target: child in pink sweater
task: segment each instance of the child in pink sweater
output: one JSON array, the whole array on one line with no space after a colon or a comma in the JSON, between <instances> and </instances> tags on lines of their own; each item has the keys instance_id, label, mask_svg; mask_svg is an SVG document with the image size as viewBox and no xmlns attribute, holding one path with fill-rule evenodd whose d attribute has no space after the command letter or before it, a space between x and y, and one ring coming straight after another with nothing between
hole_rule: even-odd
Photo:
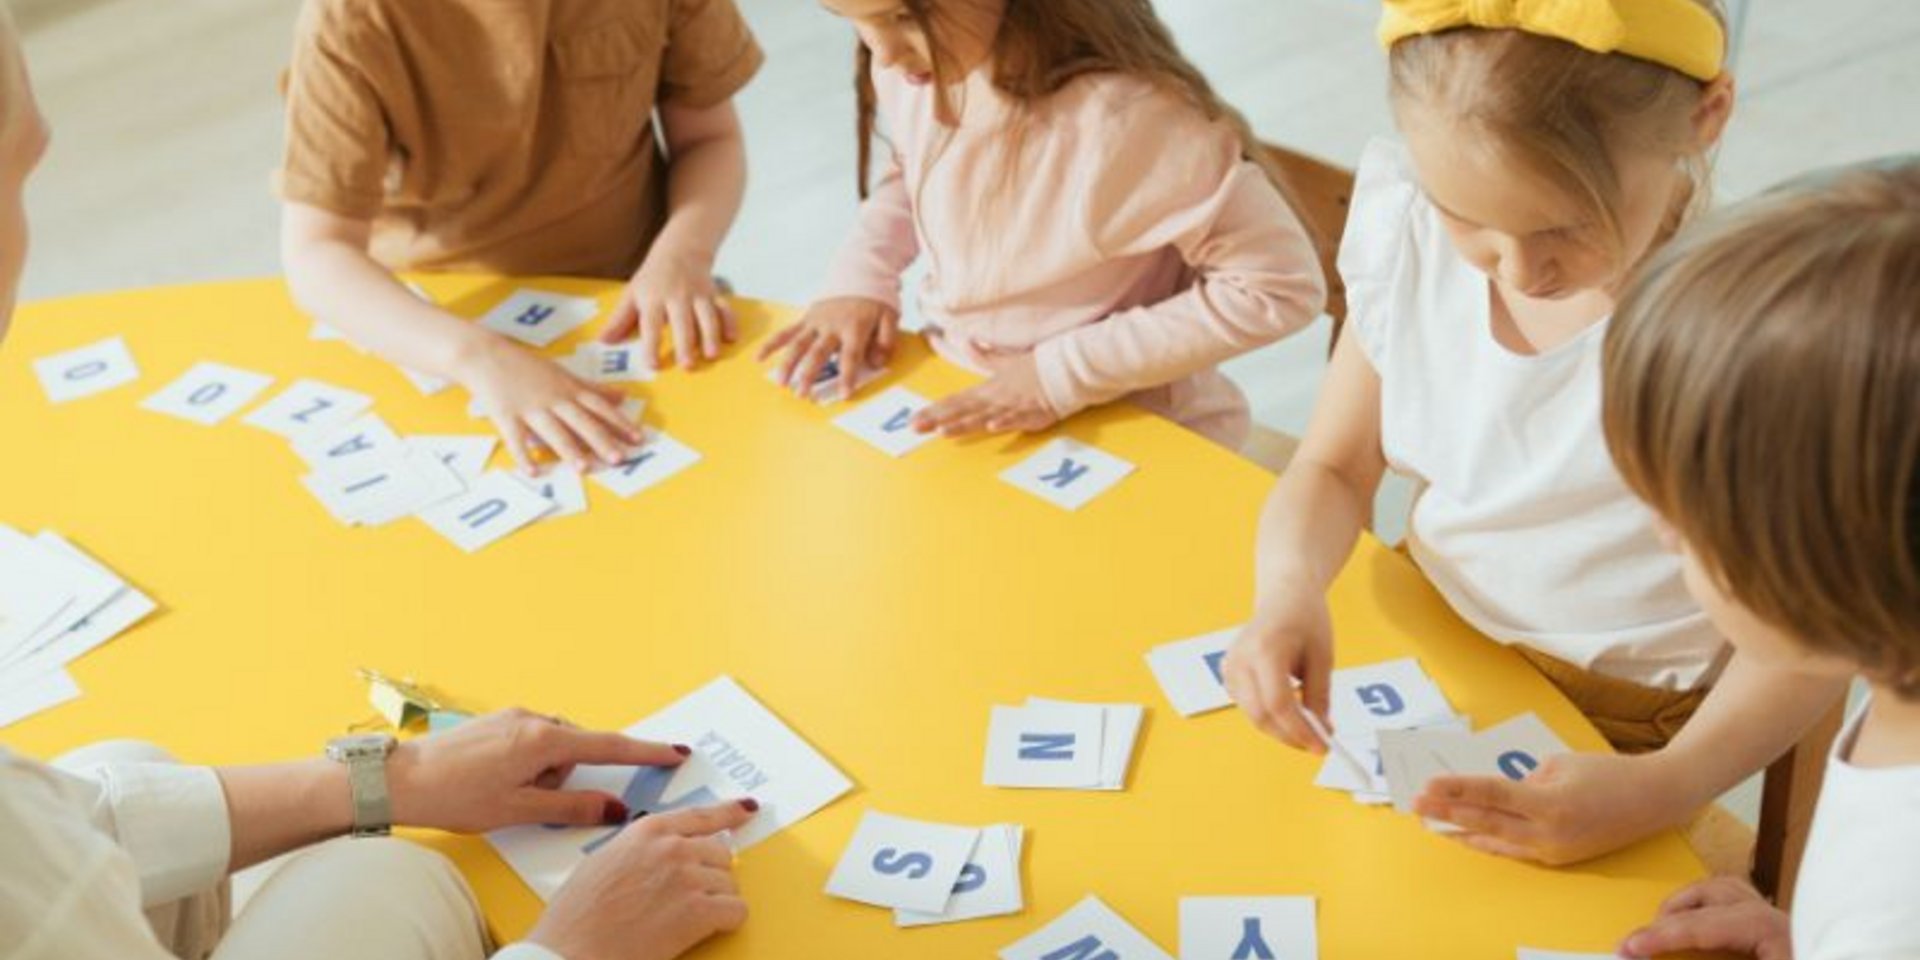
<instances>
[{"instance_id":1,"label":"child in pink sweater","mask_svg":"<svg viewBox=\"0 0 1920 960\"><path fill-rule=\"evenodd\" d=\"M825 0L825 7L853 22L858 33L863 204L858 227L834 261L821 297L799 322L772 337L761 358L783 352L781 382L803 386L839 357L884 367L898 332L901 273L923 253L930 266L920 296L929 339L942 356L991 378L923 410L915 427L945 434L1041 430L1084 408L1126 398L1231 447L1243 442L1248 424L1245 400L1215 365L1300 330L1320 313L1326 290L1315 253L1245 122L1181 55L1148 0ZM877 118L892 154L879 182L866 191L868 157ZM841 362L837 393L850 396L859 363Z\"/></svg>"}]
</instances>

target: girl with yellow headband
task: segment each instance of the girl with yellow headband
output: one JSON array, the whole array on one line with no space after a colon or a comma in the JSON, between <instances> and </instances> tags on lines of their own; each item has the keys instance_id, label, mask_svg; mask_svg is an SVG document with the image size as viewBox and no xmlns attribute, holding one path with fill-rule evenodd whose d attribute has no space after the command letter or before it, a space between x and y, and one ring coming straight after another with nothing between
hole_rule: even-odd
<instances>
[{"instance_id":1,"label":"girl with yellow headband","mask_svg":"<svg viewBox=\"0 0 1920 960\"><path fill-rule=\"evenodd\" d=\"M1411 555L1456 611L1484 634L1516 648L1567 694L1625 756L1578 754L1554 758L1527 780L1439 778L1419 800L1422 813L1461 825L1465 842L1494 853L1560 864L1597 855L1688 819L1793 744L1840 692L1733 654L1685 588L1680 563L1610 461L1601 431L1599 355L1605 327L1627 278L1707 199L1706 160L1733 109L1733 84L1721 66L1726 44L1718 12L1697 0L1388 0L1380 32L1390 54L1392 104L1404 142L1375 142L1363 154L1340 260L1351 312L1301 449L1271 497L1259 529L1257 610L1223 664L1227 688L1256 725L1296 748L1325 750L1300 708L1327 718L1333 637L1324 594L1369 518L1378 483L1389 468L1416 481L1407 542Z\"/></svg>"}]
</instances>

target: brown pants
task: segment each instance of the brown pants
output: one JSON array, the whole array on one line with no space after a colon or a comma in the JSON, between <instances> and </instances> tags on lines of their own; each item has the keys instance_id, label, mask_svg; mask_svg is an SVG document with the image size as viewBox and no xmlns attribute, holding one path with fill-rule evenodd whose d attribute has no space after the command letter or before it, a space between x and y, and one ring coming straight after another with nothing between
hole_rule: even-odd
<instances>
[{"instance_id":1,"label":"brown pants","mask_svg":"<svg viewBox=\"0 0 1920 960\"><path fill-rule=\"evenodd\" d=\"M1705 698L1707 690L1666 691L1598 674L1530 649L1518 646L1514 648L1549 680L1586 716L1617 751L1626 754L1648 753L1664 747L1690 719Z\"/></svg>"},{"instance_id":2,"label":"brown pants","mask_svg":"<svg viewBox=\"0 0 1920 960\"><path fill-rule=\"evenodd\" d=\"M1664 747L1699 708L1707 690L1665 691L1594 673L1525 647L1514 647L1580 709L1617 751L1624 754L1648 753ZM1718 804L1709 804L1682 829L1690 846L1712 874L1747 876L1751 870L1755 832Z\"/></svg>"}]
</instances>

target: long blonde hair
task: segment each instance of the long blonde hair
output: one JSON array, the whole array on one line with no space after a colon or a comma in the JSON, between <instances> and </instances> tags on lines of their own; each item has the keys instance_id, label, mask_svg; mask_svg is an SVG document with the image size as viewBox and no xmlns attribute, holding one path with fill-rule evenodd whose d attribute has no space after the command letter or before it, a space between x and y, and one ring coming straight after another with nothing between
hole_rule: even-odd
<instances>
[{"instance_id":1,"label":"long blonde hair","mask_svg":"<svg viewBox=\"0 0 1920 960\"><path fill-rule=\"evenodd\" d=\"M1621 148L1670 150L1682 155L1692 189L1663 226L1660 240L1670 237L1683 221L1705 210L1710 201L1710 157L1691 150L1692 119L1703 98L1705 84L1673 68L1621 54L1594 53L1569 42L1512 29L1461 28L1400 40L1389 50L1390 88L1394 110L1404 117L1409 110L1439 111L1451 122L1464 125L1474 143L1564 189L1599 228L1602 242L1617 253L1623 243L1619 212L1625 200L1614 158ZM1725 22L1716 0L1697 0L1704 6Z\"/></svg>"},{"instance_id":2,"label":"long blonde hair","mask_svg":"<svg viewBox=\"0 0 1920 960\"><path fill-rule=\"evenodd\" d=\"M1020 110L1061 89L1080 76L1108 71L1147 79L1184 98L1209 119L1226 124L1240 137L1244 157L1259 166L1284 196L1287 187L1278 169L1267 156L1244 116L1218 96L1204 75L1186 59L1148 0L1006 0L1005 14L992 45L992 84ZM903 6L927 38L932 54L937 109L943 122L951 123L959 115L950 93L952 81L941 37L952 26L939 12L939 0L903 0ZM871 74L873 56L864 43L856 51L856 87L859 191L862 199L868 195L877 105Z\"/></svg>"}]
</instances>

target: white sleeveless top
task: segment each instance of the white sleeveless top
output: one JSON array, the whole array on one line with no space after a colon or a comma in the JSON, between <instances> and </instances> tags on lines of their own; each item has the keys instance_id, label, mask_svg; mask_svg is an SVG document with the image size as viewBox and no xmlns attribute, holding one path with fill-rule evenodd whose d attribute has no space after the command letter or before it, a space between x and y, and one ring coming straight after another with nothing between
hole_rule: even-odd
<instances>
[{"instance_id":1,"label":"white sleeveless top","mask_svg":"<svg viewBox=\"0 0 1920 960\"><path fill-rule=\"evenodd\" d=\"M1600 352L1606 325L1600 322L1563 345L1537 355L1518 355L1493 339L1490 279L1458 255L1436 210L1422 193L1403 145L1377 139L1364 152L1339 260L1350 307L1348 323L1380 379L1382 452L1391 468L1416 482L1407 538L1413 558L1456 611L1476 629L1503 643L1522 645L1611 677L1679 691L1711 683L1730 652L1682 583L1680 562L1656 536L1653 513L1627 490L1606 449L1601 424Z\"/></svg>"}]
</instances>

